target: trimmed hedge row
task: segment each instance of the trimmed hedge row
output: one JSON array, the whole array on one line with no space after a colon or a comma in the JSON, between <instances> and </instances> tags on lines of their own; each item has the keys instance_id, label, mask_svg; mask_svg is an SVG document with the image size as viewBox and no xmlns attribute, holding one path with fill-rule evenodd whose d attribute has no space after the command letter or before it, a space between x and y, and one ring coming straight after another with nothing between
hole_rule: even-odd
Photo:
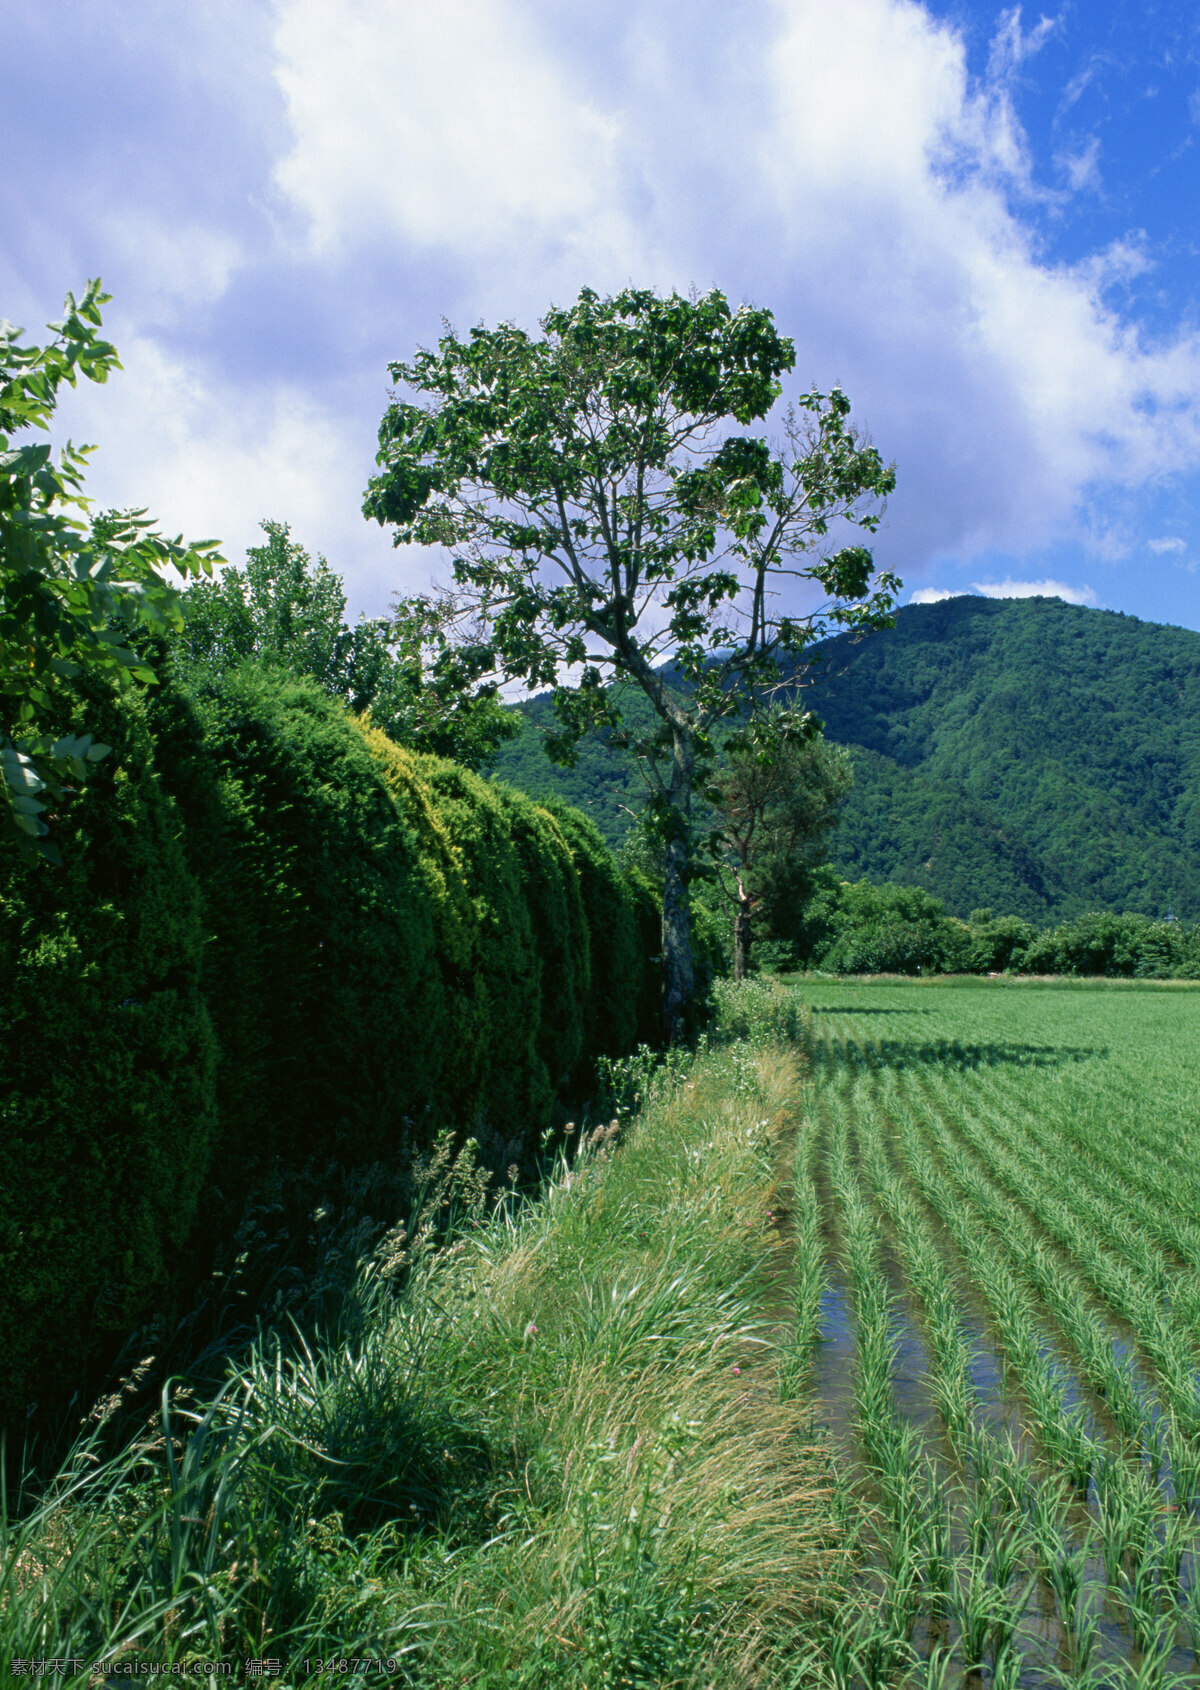
<instances>
[{"instance_id":1,"label":"trimmed hedge row","mask_svg":"<svg viewBox=\"0 0 1200 1690\"><path fill-rule=\"evenodd\" d=\"M0 1244L3 1419L18 1423L31 1397L60 1401L85 1382L87 1363L148 1313L194 1233L203 1203L231 1204L274 1158L298 1165L318 1151L351 1166L425 1148L441 1123L473 1131L511 1161L535 1148L556 1097L586 1085L593 1061L658 1038L658 915L652 888L621 873L590 822L563 806L545 806L445 761L405 752L310 683L249 667L221 677L195 698L166 688L87 701L88 720L115 749L56 825L64 869L5 858L0 865Z\"/></svg>"},{"instance_id":2,"label":"trimmed hedge row","mask_svg":"<svg viewBox=\"0 0 1200 1690\"><path fill-rule=\"evenodd\" d=\"M144 1312L146 1290L166 1279L169 1255L187 1241L217 1144L217 1050L204 989L205 927L201 894L182 842L178 811L156 768L153 737L144 701L133 693L120 700L91 695L78 714L114 753L55 823L64 867L28 862L9 849L0 855L0 1352L0 1414L15 1432L31 1402L59 1402L85 1384L86 1355L119 1339Z\"/></svg>"}]
</instances>

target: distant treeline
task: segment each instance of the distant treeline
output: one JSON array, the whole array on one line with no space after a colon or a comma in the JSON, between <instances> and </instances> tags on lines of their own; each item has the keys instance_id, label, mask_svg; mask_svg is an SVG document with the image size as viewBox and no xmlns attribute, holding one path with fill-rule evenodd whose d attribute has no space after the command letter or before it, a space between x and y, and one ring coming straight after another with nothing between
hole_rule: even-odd
<instances>
[{"instance_id":1,"label":"distant treeline","mask_svg":"<svg viewBox=\"0 0 1200 1690\"><path fill-rule=\"evenodd\" d=\"M654 888L635 870L621 871L589 820L559 803L540 804L448 761L402 749L308 680L246 664L191 688L83 688L76 709L114 751L51 821L62 868L6 852L0 862L0 1341L5 1363L0 1405L10 1425L33 1399L62 1401L84 1378L87 1356L105 1352L143 1318L217 1216L227 1214L272 1163L300 1164L317 1154L352 1166L421 1152L441 1126L476 1134L499 1166L526 1161L550 1122L555 1099L586 1089L594 1061L657 1040L659 919Z\"/></svg>"},{"instance_id":2,"label":"distant treeline","mask_svg":"<svg viewBox=\"0 0 1200 1690\"><path fill-rule=\"evenodd\" d=\"M1041 930L1019 917L978 909L965 921L946 915L942 902L919 888L894 884L846 883L829 870L819 870L789 940L772 943L768 954L774 964L842 974L1015 973L1046 975L1084 975L1155 979L1200 979L1200 928L1151 919L1143 915L1091 912Z\"/></svg>"}]
</instances>

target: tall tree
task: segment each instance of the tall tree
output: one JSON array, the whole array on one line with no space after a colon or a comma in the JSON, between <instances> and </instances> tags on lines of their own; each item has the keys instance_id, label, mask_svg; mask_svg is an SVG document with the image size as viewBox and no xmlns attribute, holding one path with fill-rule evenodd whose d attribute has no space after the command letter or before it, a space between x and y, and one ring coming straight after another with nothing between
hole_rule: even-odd
<instances>
[{"instance_id":1,"label":"tall tree","mask_svg":"<svg viewBox=\"0 0 1200 1690\"><path fill-rule=\"evenodd\" d=\"M394 542L448 547L456 583L487 630L490 654L503 678L554 688L558 727L547 749L566 762L588 728L622 726L610 679L627 678L645 693L656 715L653 735L627 738L653 774L652 806L664 843L663 943L665 1032L679 1037L694 993L687 884L694 869L692 799L713 753L713 727L768 695L807 645L834 624L864 630L887 622L898 584L861 545L826 546L846 526L875 530L894 472L848 424L849 402L841 391L803 393L784 419L781 446L746 430L772 411L796 355L767 310L731 307L717 290L691 300L632 288L607 299L586 288L572 307L548 312L537 338L510 324L453 335L389 369L412 397L397 393L380 424L379 472L369 484L363 510L396 530ZM824 596L820 609L799 609L811 582Z\"/></svg>"},{"instance_id":2,"label":"tall tree","mask_svg":"<svg viewBox=\"0 0 1200 1690\"><path fill-rule=\"evenodd\" d=\"M83 488L88 448L67 445L56 458L45 442L11 443L12 436L30 428L49 431L62 384L75 385L79 375L100 384L120 365L115 348L100 337L101 308L109 299L95 279L79 301L67 294L63 319L48 325L54 338L43 346L21 344L21 330L0 318L0 834L57 861L44 818L47 793L60 797L65 779L81 780L108 749L87 733L62 736L46 731L45 721L81 673L151 683L155 677L130 640L139 627L161 632L180 624L180 595L160 574L169 565L183 577L212 571L217 542L187 545L154 532L142 511L115 513L91 524Z\"/></svg>"}]
</instances>

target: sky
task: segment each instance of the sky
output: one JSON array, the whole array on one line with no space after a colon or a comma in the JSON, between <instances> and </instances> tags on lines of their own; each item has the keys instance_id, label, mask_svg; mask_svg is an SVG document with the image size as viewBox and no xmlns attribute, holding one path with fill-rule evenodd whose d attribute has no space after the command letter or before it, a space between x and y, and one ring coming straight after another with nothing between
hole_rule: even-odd
<instances>
[{"instance_id":1,"label":"sky","mask_svg":"<svg viewBox=\"0 0 1200 1690\"><path fill-rule=\"evenodd\" d=\"M528 327L582 288L710 289L770 310L798 349L791 393L842 385L858 422L898 473L874 552L904 580L902 603L972 591L1001 597L1041 592L1200 630L1200 12L1176 0L1063 0L1050 8L900 0L238 0L0 0L6 67L0 117L0 311L38 341L68 290L99 274L113 297L104 321L125 366L104 388L83 385L61 405L59 435L97 444L88 484L101 506L146 506L167 532L217 539L235 563L269 517L344 575L353 611L380 614L394 594L422 590L438 560L400 550L359 512L389 391L388 363L480 321Z\"/></svg>"}]
</instances>

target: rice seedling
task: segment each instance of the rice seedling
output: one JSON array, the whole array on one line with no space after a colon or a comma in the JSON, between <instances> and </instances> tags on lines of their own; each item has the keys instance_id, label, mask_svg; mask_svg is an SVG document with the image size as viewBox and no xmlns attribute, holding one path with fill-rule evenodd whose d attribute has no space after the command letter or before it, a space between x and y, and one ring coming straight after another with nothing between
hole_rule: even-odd
<instances>
[{"instance_id":1,"label":"rice seedling","mask_svg":"<svg viewBox=\"0 0 1200 1690\"><path fill-rule=\"evenodd\" d=\"M875 1489L877 1601L873 1610L923 1652L908 1671L905 1684L952 1682L969 1665L995 1683L1183 1683L1179 1636L1187 1614L1197 1609L1193 1502L1200 1495L1200 1144L1190 1125L1199 1065L1187 1030L1192 999L1162 995L1130 1026L1137 994L1125 993L1110 1014L1104 994L806 983L803 994L817 1007L812 1097L828 1119L823 1176L837 1206L839 1249L854 1303L857 1452ZM997 1402L982 1396L974 1326L981 1312L996 1346L1022 1425L1016 1443L996 1434ZM926 1443L897 1413L898 1380L908 1401L917 1387L901 1372L900 1336L910 1312L923 1346L904 1338L904 1368L919 1366L925 1401L936 1410L946 1441ZM942 1515L905 1484L902 1464L930 1466L929 1493L954 1502ZM922 1605L907 1633L914 1591ZM1096 1592L1108 1588L1103 1625Z\"/></svg>"}]
</instances>

